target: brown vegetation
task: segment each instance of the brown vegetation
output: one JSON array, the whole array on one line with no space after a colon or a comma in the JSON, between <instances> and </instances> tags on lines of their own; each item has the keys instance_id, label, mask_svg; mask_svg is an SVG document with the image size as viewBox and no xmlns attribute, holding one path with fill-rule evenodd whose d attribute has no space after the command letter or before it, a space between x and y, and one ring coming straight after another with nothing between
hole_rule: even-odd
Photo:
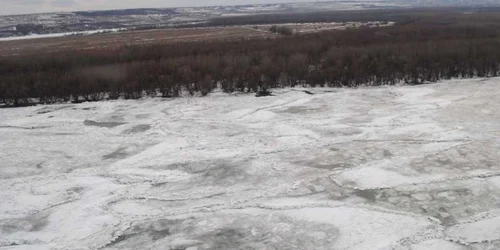
<instances>
[{"instance_id":1,"label":"brown vegetation","mask_svg":"<svg viewBox=\"0 0 500 250\"><path fill-rule=\"evenodd\" d=\"M362 85L381 85L398 83L419 84L438 81L442 79L497 76L500 71L500 16L464 13L461 19L454 15L450 18L440 19L427 13L415 21L387 27L333 31L268 39L256 38L225 41L211 40L180 43L130 46L96 52L82 51L12 57L0 59L0 102L16 106L38 103L52 103L62 101L94 101L121 98L133 99L149 96L175 97L183 93L206 95L216 87L221 87L224 92L240 91L265 93L269 88L304 86L352 87Z\"/></svg>"},{"instance_id":2,"label":"brown vegetation","mask_svg":"<svg viewBox=\"0 0 500 250\"><path fill-rule=\"evenodd\" d=\"M190 41L228 40L233 39L274 37L273 34L263 32L244 27L209 27L207 28L161 29L128 31L116 33L99 34L91 35L78 35L62 37L32 39L9 41L0 41L0 57L5 57L45 53L50 53L79 50L90 51L110 50L117 49L124 46L160 44L167 44Z\"/></svg>"}]
</instances>

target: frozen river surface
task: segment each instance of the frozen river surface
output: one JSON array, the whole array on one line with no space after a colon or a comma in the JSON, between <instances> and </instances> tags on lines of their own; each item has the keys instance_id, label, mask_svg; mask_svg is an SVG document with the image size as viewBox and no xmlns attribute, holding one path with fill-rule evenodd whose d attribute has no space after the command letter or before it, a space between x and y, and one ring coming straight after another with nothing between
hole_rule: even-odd
<instances>
[{"instance_id":1,"label":"frozen river surface","mask_svg":"<svg viewBox=\"0 0 500 250\"><path fill-rule=\"evenodd\" d=\"M76 104L67 104L0 110L0 249L320 249L371 250L375 249L420 250L500 249L500 78L448 81L433 85L352 89L310 89L312 95L298 89L275 90L275 96L259 98L249 95L214 94L201 98L153 99Z\"/></svg>"}]
</instances>

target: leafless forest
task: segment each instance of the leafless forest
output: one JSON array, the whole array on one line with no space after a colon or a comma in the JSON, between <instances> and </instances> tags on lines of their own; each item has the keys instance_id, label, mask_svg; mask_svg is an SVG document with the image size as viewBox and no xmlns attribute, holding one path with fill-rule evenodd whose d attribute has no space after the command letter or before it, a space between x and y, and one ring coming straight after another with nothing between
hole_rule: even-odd
<instances>
[{"instance_id":1,"label":"leafless forest","mask_svg":"<svg viewBox=\"0 0 500 250\"><path fill-rule=\"evenodd\" d=\"M347 12L311 14L296 14L297 20L311 22L338 21L372 21L397 22L393 27L363 27L345 30L325 31L309 34L223 37L218 39L184 39L171 43L136 44L113 47L101 47L84 50L71 50L0 57L0 102L4 106L24 106L38 103L77 102L124 98L135 99L146 96L159 97L175 97L182 94L205 95L219 87L225 92L265 92L269 89L293 86L353 87L363 85L423 84L445 79L496 76L500 71L500 9L487 9L480 11L465 9L419 9L408 11L381 11ZM279 23L291 20L294 14L268 16L236 17L214 20L213 25Z\"/></svg>"}]
</instances>

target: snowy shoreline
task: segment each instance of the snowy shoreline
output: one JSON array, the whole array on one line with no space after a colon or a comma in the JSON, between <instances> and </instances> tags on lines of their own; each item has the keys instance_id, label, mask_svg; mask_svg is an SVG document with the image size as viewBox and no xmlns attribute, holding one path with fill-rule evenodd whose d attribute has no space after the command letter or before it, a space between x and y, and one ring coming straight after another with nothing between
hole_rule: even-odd
<instances>
[{"instance_id":1,"label":"snowy shoreline","mask_svg":"<svg viewBox=\"0 0 500 250\"><path fill-rule=\"evenodd\" d=\"M71 36L90 35L102 33L111 33L125 31L128 29L120 28L122 29L116 28L114 29L107 29L93 30L77 32L56 33L50 34L35 34L23 36L19 36L0 38L0 42L5 41L9 41L26 40L32 39L53 38Z\"/></svg>"}]
</instances>

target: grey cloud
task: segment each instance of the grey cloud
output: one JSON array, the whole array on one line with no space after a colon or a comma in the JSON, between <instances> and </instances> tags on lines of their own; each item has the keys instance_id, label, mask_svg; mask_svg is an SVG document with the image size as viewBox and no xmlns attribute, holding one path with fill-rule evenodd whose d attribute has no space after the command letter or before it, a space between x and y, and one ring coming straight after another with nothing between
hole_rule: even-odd
<instances>
[{"instance_id":1,"label":"grey cloud","mask_svg":"<svg viewBox=\"0 0 500 250\"><path fill-rule=\"evenodd\" d=\"M0 15L7 15L27 13L42 12L72 11L81 10L111 9L130 8L181 7L199 6L216 5L232 5L258 3L294 2L314 1L316 0L212 0L208 1L204 0L0 0Z\"/></svg>"},{"instance_id":2,"label":"grey cloud","mask_svg":"<svg viewBox=\"0 0 500 250\"><path fill-rule=\"evenodd\" d=\"M56 0L52 1L52 3L53 6L62 7L68 7L73 6L78 3L76 2L78 1L72 0Z\"/></svg>"},{"instance_id":3,"label":"grey cloud","mask_svg":"<svg viewBox=\"0 0 500 250\"><path fill-rule=\"evenodd\" d=\"M41 4L45 1L41 0L3 0L5 1L0 1L1 4L9 5L10 4L27 5L34 5Z\"/></svg>"}]
</instances>

